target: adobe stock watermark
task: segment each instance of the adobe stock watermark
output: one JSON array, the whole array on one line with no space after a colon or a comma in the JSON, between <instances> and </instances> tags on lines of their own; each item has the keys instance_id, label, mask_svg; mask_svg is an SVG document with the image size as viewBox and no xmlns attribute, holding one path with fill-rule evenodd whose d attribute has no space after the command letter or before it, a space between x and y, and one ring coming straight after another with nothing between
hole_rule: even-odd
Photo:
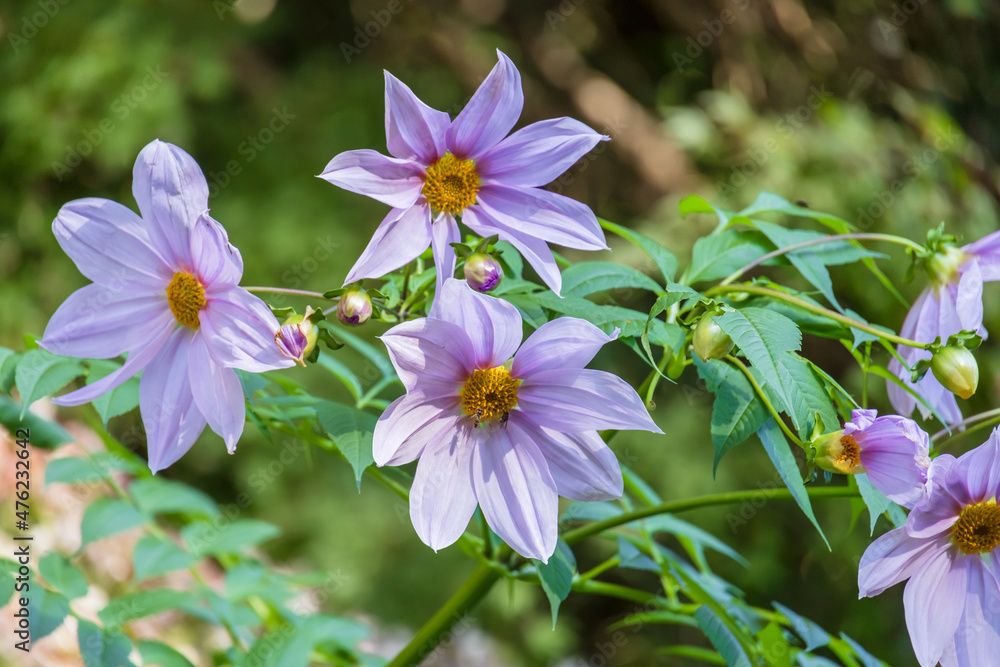
<instances>
[{"instance_id":1,"label":"adobe stock watermark","mask_svg":"<svg viewBox=\"0 0 1000 667\"><path fill-rule=\"evenodd\" d=\"M63 161L52 163L52 169L58 181L62 182L63 178L83 162L84 158L90 156L106 137L117 129L119 123L127 119L131 113L145 101L150 93L158 87L168 75L158 66L147 66L145 75L139 83L114 99L109 108L109 115L100 120L94 127L81 132L81 138L78 142L66 146Z\"/></svg>"},{"instance_id":2,"label":"adobe stock watermark","mask_svg":"<svg viewBox=\"0 0 1000 667\"><path fill-rule=\"evenodd\" d=\"M24 45L36 36L40 30L46 26L70 0L38 0L35 4L39 10L22 16L19 33L12 31L7 37L15 53Z\"/></svg>"},{"instance_id":3,"label":"adobe stock watermark","mask_svg":"<svg viewBox=\"0 0 1000 667\"><path fill-rule=\"evenodd\" d=\"M736 19L736 14L733 8L737 11L742 11L750 7L750 0L728 0L728 4L733 6L722 10L717 18L710 20L705 20L701 23L705 29L699 32L694 36L689 36L686 41L687 45L683 53L679 51L673 52L672 57L675 66L679 72L683 73L686 67L690 65L703 54L705 49L711 46Z\"/></svg>"},{"instance_id":4,"label":"adobe stock watermark","mask_svg":"<svg viewBox=\"0 0 1000 667\"><path fill-rule=\"evenodd\" d=\"M232 178L240 174L245 166L253 162L261 151L274 141L275 137L283 131L297 115L288 112L286 105L280 109L272 107L272 115L268 122L256 132L246 137L237 147L237 153L244 159L240 160L233 159L228 161L224 169L217 172L210 172L206 175L209 182L209 194L211 198L215 196L231 183Z\"/></svg>"},{"instance_id":5,"label":"adobe stock watermark","mask_svg":"<svg viewBox=\"0 0 1000 667\"><path fill-rule=\"evenodd\" d=\"M581 5L587 0L562 0L556 10L546 10L545 15L546 24L550 30L554 31L558 29L561 23L565 22L576 10Z\"/></svg>"},{"instance_id":6,"label":"adobe stock watermark","mask_svg":"<svg viewBox=\"0 0 1000 667\"><path fill-rule=\"evenodd\" d=\"M375 40L391 22L393 18L402 12L406 4L410 3L414 0L389 0L383 9L369 11L372 19L363 24L359 24L354 27L353 39L351 43L341 41L339 47L348 64Z\"/></svg>"},{"instance_id":7,"label":"adobe stock watermark","mask_svg":"<svg viewBox=\"0 0 1000 667\"><path fill-rule=\"evenodd\" d=\"M939 160L942 154L948 150L960 139L961 135L953 126L949 126L946 130L937 132L931 146L906 161L901 166L903 177L895 179L890 183L889 187L876 194L871 202L866 206L860 206L857 210L857 225L860 230L867 230L895 203L904 189Z\"/></svg>"},{"instance_id":8,"label":"adobe stock watermark","mask_svg":"<svg viewBox=\"0 0 1000 667\"><path fill-rule=\"evenodd\" d=\"M781 147L782 143L790 139L797 130L804 126L827 101L832 98L832 94L822 85L810 85L809 94L803 103L793 110L787 113L775 123L774 132L761 144L754 148L746 149L744 158L739 164L732 166L726 179L715 184L722 199L727 199L746 183Z\"/></svg>"},{"instance_id":9,"label":"adobe stock watermark","mask_svg":"<svg viewBox=\"0 0 1000 667\"><path fill-rule=\"evenodd\" d=\"M914 16L928 0L905 0L901 3L894 3L891 8L892 10L888 21L880 17L876 21L876 26L879 30L883 38L889 38L895 31L899 29Z\"/></svg>"}]
</instances>

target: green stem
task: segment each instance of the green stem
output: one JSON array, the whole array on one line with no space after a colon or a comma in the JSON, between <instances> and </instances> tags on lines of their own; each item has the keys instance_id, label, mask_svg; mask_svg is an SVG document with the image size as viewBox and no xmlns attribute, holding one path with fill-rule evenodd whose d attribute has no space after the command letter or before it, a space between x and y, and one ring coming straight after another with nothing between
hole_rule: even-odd
<instances>
[{"instance_id":1,"label":"green stem","mask_svg":"<svg viewBox=\"0 0 1000 667\"><path fill-rule=\"evenodd\" d=\"M560 538L568 544L573 544L591 536L612 528L641 519L662 514L674 513L718 505L738 503L759 497L763 492L759 489L744 490L711 494L663 503L659 505L639 509L600 521L588 524L564 533ZM846 486L826 487L808 488L807 493L812 498L858 497L858 491ZM766 491L769 498L786 500L794 498L788 489L775 489Z\"/></svg>"},{"instance_id":2,"label":"green stem","mask_svg":"<svg viewBox=\"0 0 1000 667\"><path fill-rule=\"evenodd\" d=\"M755 392L766 407L773 418L783 431L785 435L803 449L805 449L805 443L800 439L790 430L752 374L746 366L738 359L732 355L728 355L725 360L737 367L745 376L752 386Z\"/></svg>"},{"instance_id":3,"label":"green stem","mask_svg":"<svg viewBox=\"0 0 1000 667\"><path fill-rule=\"evenodd\" d=\"M243 288L250 292L269 293L276 293L294 295L305 296L313 298L325 299L324 295L318 292L294 289L273 287L251 286Z\"/></svg>"},{"instance_id":4,"label":"green stem","mask_svg":"<svg viewBox=\"0 0 1000 667\"><path fill-rule=\"evenodd\" d=\"M998 408L970 416L959 423L953 425L949 428L943 429L931 436L931 441L934 442L949 434L953 437L948 438L949 441L966 433L951 434L960 427L967 426L973 423L988 420L992 420L1000 417L1000 408Z\"/></svg>"},{"instance_id":5,"label":"green stem","mask_svg":"<svg viewBox=\"0 0 1000 667\"><path fill-rule=\"evenodd\" d=\"M741 293L756 294L769 297L786 302L808 311L838 322L847 326L865 331L880 338L897 344L920 349L930 349L933 345L901 337L872 326L868 324L777 290L754 285L719 285L711 288L705 292L706 296L723 293Z\"/></svg>"},{"instance_id":6,"label":"green stem","mask_svg":"<svg viewBox=\"0 0 1000 667\"><path fill-rule=\"evenodd\" d=\"M906 246L922 253L927 252L924 247L906 238L888 234L872 233L853 233L851 234L832 235L798 243L774 250L751 262L738 269L722 281L720 285L727 285L733 282L746 272L777 256L808 247L844 240L878 240L891 242Z\"/></svg>"},{"instance_id":7,"label":"green stem","mask_svg":"<svg viewBox=\"0 0 1000 667\"><path fill-rule=\"evenodd\" d=\"M386 667L411 667L421 663L447 635L455 624L484 597L496 581L502 576L502 572L496 567L481 562L466 581L454 594L425 624L414 637Z\"/></svg>"}]
</instances>

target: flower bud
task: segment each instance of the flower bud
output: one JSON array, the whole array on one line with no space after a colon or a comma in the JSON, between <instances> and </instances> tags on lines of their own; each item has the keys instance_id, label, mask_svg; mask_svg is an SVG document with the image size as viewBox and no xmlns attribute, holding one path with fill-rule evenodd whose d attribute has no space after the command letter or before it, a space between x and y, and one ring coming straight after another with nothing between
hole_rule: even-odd
<instances>
[{"instance_id":1,"label":"flower bud","mask_svg":"<svg viewBox=\"0 0 1000 667\"><path fill-rule=\"evenodd\" d=\"M312 351L318 341L318 327L308 319L314 310L308 306L304 315L293 315L287 318L275 335L275 341L282 353L291 358L301 365L305 366L304 360Z\"/></svg>"},{"instance_id":2,"label":"flower bud","mask_svg":"<svg viewBox=\"0 0 1000 667\"><path fill-rule=\"evenodd\" d=\"M932 254L926 261L925 268L931 280L937 285L945 285L958 282L960 268L970 257L960 249L954 246L946 246L943 250Z\"/></svg>"},{"instance_id":3,"label":"flower bud","mask_svg":"<svg viewBox=\"0 0 1000 667\"><path fill-rule=\"evenodd\" d=\"M820 436L811 443L816 450L815 465L824 470L845 474L856 474L866 472L860 461L860 447L852 435L845 435L842 430Z\"/></svg>"},{"instance_id":4,"label":"flower bud","mask_svg":"<svg viewBox=\"0 0 1000 667\"><path fill-rule=\"evenodd\" d=\"M495 288L503 278L503 273L500 263L491 255L480 253L474 253L466 259L464 266L464 275L469 286L479 292L488 292Z\"/></svg>"},{"instance_id":5,"label":"flower bud","mask_svg":"<svg viewBox=\"0 0 1000 667\"><path fill-rule=\"evenodd\" d=\"M970 351L960 346L951 346L944 348L934 355L931 361L931 369L935 377L945 388L964 399L967 399L973 395L978 387L979 375L978 367L974 357Z\"/></svg>"},{"instance_id":6,"label":"flower bud","mask_svg":"<svg viewBox=\"0 0 1000 667\"><path fill-rule=\"evenodd\" d=\"M727 355L734 348L734 343L729 335L725 333L715 321L713 316L705 314L696 326L693 336L693 348L696 355L703 361L721 358Z\"/></svg>"},{"instance_id":7,"label":"flower bud","mask_svg":"<svg viewBox=\"0 0 1000 667\"><path fill-rule=\"evenodd\" d=\"M344 293L340 298L337 310L337 317L340 322L347 325L361 325L368 321L372 313L372 307L370 299L366 292L361 289L351 289Z\"/></svg>"}]
</instances>

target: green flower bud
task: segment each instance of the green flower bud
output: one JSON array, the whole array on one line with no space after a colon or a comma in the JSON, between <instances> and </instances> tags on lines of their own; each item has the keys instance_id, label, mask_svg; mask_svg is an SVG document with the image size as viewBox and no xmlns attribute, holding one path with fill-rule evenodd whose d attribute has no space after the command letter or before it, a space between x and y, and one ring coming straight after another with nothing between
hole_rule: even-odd
<instances>
[{"instance_id":1,"label":"green flower bud","mask_svg":"<svg viewBox=\"0 0 1000 667\"><path fill-rule=\"evenodd\" d=\"M956 246L947 246L942 250L935 253L926 259L925 268L932 282L939 286L957 282L959 277L959 269L970 257Z\"/></svg>"},{"instance_id":2,"label":"green flower bud","mask_svg":"<svg viewBox=\"0 0 1000 667\"><path fill-rule=\"evenodd\" d=\"M820 436L811 443L816 452L815 463L820 469L843 474L856 474L866 472L860 463L860 447L851 435L844 435L842 430Z\"/></svg>"},{"instance_id":3,"label":"green flower bud","mask_svg":"<svg viewBox=\"0 0 1000 667\"><path fill-rule=\"evenodd\" d=\"M734 348L734 343L729 335L725 333L715 321L713 316L705 314L696 326L693 336L693 348L696 355L703 361L721 358L727 355Z\"/></svg>"},{"instance_id":4,"label":"green flower bud","mask_svg":"<svg viewBox=\"0 0 1000 667\"><path fill-rule=\"evenodd\" d=\"M347 325L361 325L368 321L372 313L372 307L370 298L364 290L360 289L350 289L341 296L337 311L337 317L340 322Z\"/></svg>"},{"instance_id":5,"label":"green flower bud","mask_svg":"<svg viewBox=\"0 0 1000 667\"><path fill-rule=\"evenodd\" d=\"M958 346L943 347L931 360L931 369L935 377L945 388L964 399L971 397L975 392L978 386L979 376L978 366L972 353L964 347Z\"/></svg>"}]
</instances>

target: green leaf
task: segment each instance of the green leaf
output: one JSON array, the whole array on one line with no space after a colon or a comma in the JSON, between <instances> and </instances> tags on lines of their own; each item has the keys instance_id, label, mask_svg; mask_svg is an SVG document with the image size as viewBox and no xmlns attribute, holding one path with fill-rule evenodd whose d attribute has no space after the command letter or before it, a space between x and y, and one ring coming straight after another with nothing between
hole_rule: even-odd
<instances>
[{"instance_id":1,"label":"green leaf","mask_svg":"<svg viewBox=\"0 0 1000 667\"><path fill-rule=\"evenodd\" d=\"M48 421L31 412L23 416L21 414L22 406L12 399L6 396L0 396L0 423L11 433L16 433L17 429L28 429L30 433L30 441L32 446L46 449L52 449L61 444L74 441L72 436L57 423Z\"/></svg>"},{"instance_id":2,"label":"green leaf","mask_svg":"<svg viewBox=\"0 0 1000 667\"><path fill-rule=\"evenodd\" d=\"M185 656L169 646L160 642L148 640L138 642L137 646L145 666L170 667L195 667Z\"/></svg>"},{"instance_id":3,"label":"green leaf","mask_svg":"<svg viewBox=\"0 0 1000 667\"><path fill-rule=\"evenodd\" d=\"M189 524L182 529L181 536L192 553L199 557L208 555L229 554L237 554L249 548L279 535L281 531L273 524L253 519L241 519L219 526L214 523L200 521Z\"/></svg>"},{"instance_id":4,"label":"green leaf","mask_svg":"<svg viewBox=\"0 0 1000 667\"><path fill-rule=\"evenodd\" d=\"M76 378L84 374L85 370L78 360L59 356L42 349L36 349L25 353L17 367L15 375L17 387L22 399L21 417L24 417L33 402L60 389Z\"/></svg>"},{"instance_id":5,"label":"green leaf","mask_svg":"<svg viewBox=\"0 0 1000 667\"><path fill-rule=\"evenodd\" d=\"M649 556L643 553L633 544L621 536L618 536L618 551L619 563L618 567L623 568L633 569L656 572L661 572L661 567Z\"/></svg>"},{"instance_id":6,"label":"green leaf","mask_svg":"<svg viewBox=\"0 0 1000 667\"><path fill-rule=\"evenodd\" d=\"M742 353L761 374L764 381L782 403L778 408L788 410L792 402L783 384L782 374L779 369L784 353L799 350L801 343L801 334L793 321L777 313L761 308L747 308L740 310L726 312L714 319L720 327L731 337Z\"/></svg>"},{"instance_id":7,"label":"green leaf","mask_svg":"<svg viewBox=\"0 0 1000 667\"><path fill-rule=\"evenodd\" d=\"M708 605L701 605L695 612L695 618L699 626L711 643L730 667L751 667L751 662L737 638Z\"/></svg>"},{"instance_id":8,"label":"green leaf","mask_svg":"<svg viewBox=\"0 0 1000 667\"><path fill-rule=\"evenodd\" d=\"M583 297L594 293L608 290L633 288L645 290L659 294L663 293L662 287L643 273L631 267L611 262L593 261L574 264L562 272L562 295Z\"/></svg>"},{"instance_id":9,"label":"green leaf","mask_svg":"<svg viewBox=\"0 0 1000 667\"><path fill-rule=\"evenodd\" d=\"M32 643L35 643L55 630L61 625L70 611L68 602L63 596L44 587L32 585L28 608L30 623L30 631Z\"/></svg>"},{"instance_id":10,"label":"green leaf","mask_svg":"<svg viewBox=\"0 0 1000 667\"><path fill-rule=\"evenodd\" d=\"M816 519L797 462L779 425L771 418L766 421L758 431L758 435L773 464L798 505L820 534L829 549L830 545Z\"/></svg>"},{"instance_id":11,"label":"green leaf","mask_svg":"<svg viewBox=\"0 0 1000 667\"><path fill-rule=\"evenodd\" d=\"M210 517L218 516L219 512L217 504L206 494L183 483L154 477L135 481L128 489L140 511L150 516L171 513L182 513Z\"/></svg>"},{"instance_id":12,"label":"green leaf","mask_svg":"<svg viewBox=\"0 0 1000 667\"><path fill-rule=\"evenodd\" d=\"M716 231L723 229L729 223L732 214L719 208L698 195L692 195L682 199L679 203L679 210L682 218L692 213L715 213L719 220L719 225L717 226Z\"/></svg>"},{"instance_id":13,"label":"green leaf","mask_svg":"<svg viewBox=\"0 0 1000 667\"><path fill-rule=\"evenodd\" d=\"M875 252L853 245L846 241L836 241L807 247L789 252L784 255L792 265L836 307L842 310L834 294L832 282L825 266L831 264L853 263L867 257L887 257L883 254ZM826 238L828 235L808 230L790 229L755 219L753 225L766 235L777 248L783 248L805 242Z\"/></svg>"},{"instance_id":14,"label":"green leaf","mask_svg":"<svg viewBox=\"0 0 1000 667\"><path fill-rule=\"evenodd\" d=\"M184 655L167 645L157 641L147 640L139 641L137 645L144 667L195 667Z\"/></svg>"},{"instance_id":15,"label":"green leaf","mask_svg":"<svg viewBox=\"0 0 1000 667\"><path fill-rule=\"evenodd\" d=\"M396 378L395 370L385 353L377 349L354 334L342 328L336 328L336 334L338 338L342 340L349 346L356 350L376 367L383 376L389 378Z\"/></svg>"},{"instance_id":16,"label":"green leaf","mask_svg":"<svg viewBox=\"0 0 1000 667\"><path fill-rule=\"evenodd\" d=\"M700 238L693 247L691 263L688 269L688 282L692 284L701 281L712 280L725 277L747 264L760 258L771 250L770 244L760 232L741 232L727 230L721 233Z\"/></svg>"},{"instance_id":17,"label":"green leaf","mask_svg":"<svg viewBox=\"0 0 1000 667\"><path fill-rule=\"evenodd\" d=\"M140 525L145 521L144 517L132 506L118 499L101 498L89 505L84 513L81 526L81 547L95 541Z\"/></svg>"},{"instance_id":18,"label":"green leaf","mask_svg":"<svg viewBox=\"0 0 1000 667\"><path fill-rule=\"evenodd\" d=\"M790 609L776 602L772 602L773 607L787 618L792 627L801 638L806 646L806 651L810 651L827 645L830 641L830 636L824 629L814 622L797 614Z\"/></svg>"},{"instance_id":19,"label":"green leaf","mask_svg":"<svg viewBox=\"0 0 1000 667\"><path fill-rule=\"evenodd\" d=\"M0 607L5 606L13 596L15 592L16 577L18 577L19 563L6 559L0 559Z\"/></svg>"},{"instance_id":20,"label":"green leaf","mask_svg":"<svg viewBox=\"0 0 1000 667\"><path fill-rule=\"evenodd\" d=\"M748 217L757 214L767 212L778 212L797 217L809 218L817 221L839 234L852 232L855 227L845 220L836 216L813 210L809 208L792 204L780 196L767 192L761 192L753 203L737 214Z\"/></svg>"},{"instance_id":21,"label":"green leaf","mask_svg":"<svg viewBox=\"0 0 1000 667\"><path fill-rule=\"evenodd\" d=\"M824 385L806 360L794 353L790 352L778 355L778 371L790 403L788 411L801 439L809 440L818 415L822 422L825 432L834 431L839 423L839 416Z\"/></svg>"},{"instance_id":22,"label":"green leaf","mask_svg":"<svg viewBox=\"0 0 1000 667\"><path fill-rule=\"evenodd\" d=\"M709 548L736 561L745 567L749 567L750 563L736 551L713 535L670 514L661 514L643 520L646 530L653 534L664 532L671 534L680 541L691 555L696 564L703 569L708 570L708 565L704 553L704 548Z\"/></svg>"},{"instance_id":23,"label":"green leaf","mask_svg":"<svg viewBox=\"0 0 1000 667\"><path fill-rule=\"evenodd\" d=\"M874 530L878 519L883 513L889 510L889 506L894 504L876 488L871 482L867 474L857 474L850 477L855 481L861 497L869 512L870 518L870 535L874 535Z\"/></svg>"},{"instance_id":24,"label":"green leaf","mask_svg":"<svg viewBox=\"0 0 1000 667\"><path fill-rule=\"evenodd\" d=\"M113 471L125 471L135 474L141 474L143 467L130 460L112 452L99 452L94 454L88 459L76 457L65 457L52 460L46 467L45 474L45 484L58 483L83 483L90 484L107 478L108 474Z\"/></svg>"},{"instance_id":25,"label":"green leaf","mask_svg":"<svg viewBox=\"0 0 1000 667\"><path fill-rule=\"evenodd\" d=\"M126 413L139 406L139 376L133 376L115 388L93 399L92 404L99 414L105 427L111 418ZM113 372L121 367L119 363L106 360L88 360L88 365L90 369L87 379L87 386Z\"/></svg>"},{"instance_id":26,"label":"green leaf","mask_svg":"<svg viewBox=\"0 0 1000 667\"><path fill-rule=\"evenodd\" d=\"M543 589L550 603L552 615L553 628L555 628L559 608L562 602L570 593L573 579L576 572L576 564L575 557L570 547L563 541L559 540L555 551L546 563L533 559Z\"/></svg>"},{"instance_id":27,"label":"green leaf","mask_svg":"<svg viewBox=\"0 0 1000 667\"><path fill-rule=\"evenodd\" d=\"M335 648L353 649L356 644L367 637L369 633L368 629L359 623L348 619L318 614L309 617L290 631L284 630L264 635L252 646L242 665L246 667L282 667L296 665L306 665L310 663L309 656L318 646L331 645Z\"/></svg>"},{"instance_id":28,"label":"green leaf","mask_svg":"<svg viewBox=\"0 0 1000 667\"><path fill-rule=\"evenodd\" d=\"M885 667L885 664L866 650L860 644L841 631L840 636L853 650L862 663L863 667Z\"/></svg>"},{"instance_id":29,"label":"green leaf","mask_svg":"<svg viewBox=\"0 0 1000 667\"><path fill-rule=\"evenodd\" d=\"M361 479L365 469L374 462L372 439L377 417L370 413L351 407L327 401L320 401L316 406L316 413L321 426L330 437L351 465L354 471L359 491Z\"/></svg>"},{"instance_id":30,"label":"green leaf","mask_svg":"<svg viewBox=\"0 0 1000 667\"><path fill-rule=\"evenodd\" d=\"M118 632L111 633L85 619L78 619L78 642L85 667L135 667L128 657L133 648L132 642L125 634Z\"/></svg>"},{"instance_id":31,"label":"green leaf","mask_svg":"<svg viewBox=\"0 0 1000 667\"><path fill-rule=\"evenodd\" d=\"M757 396L752 386L742 372L719 360L711 360L703 362L695 356L693 360L700 377L705 380L707 390L715 394L711 423L711 435L715 453L713 465L713 476L723 455L752 436L768 417L767 409Z\"/></svg>"},{"instance_id":32,"label":"green leaf","mask_svg":"<svg viewBox=\"0 0 1000 667\"><path fill-rule=\"evenodd\" d=\"M8 394L15 381L16 368L24 354L18 353L8 348L0 347L0 378L0 390Z\"/></svg>"},{"instance_id":33,"label":"green leaf","mask_svg":"<svg viewBox=\"0 0 1000 667\"><path fill-rule=\"evenodd\" d=\"M664 277L665 281L669 282L673 280L678 264L677 260L671 251L658 242L630 229L606 220L599 219L601 226L605 229L625 239L645 252L652 260Z\"/></svg>"},{"instance_id":34,"label":"green leaf","mask_svg":"<svg viewBox=\"0 0 1000 667\"><path fill-rule=\"evenodd\" d=\"M234 368L240 381L244 395L252 409L254 402L255 394L264 389L270 384L268 378L258 373L253 373Z\"/></svg>"},{"instance_id":35,"label":"green leaf","mask_svg":"<svg viewBox=\"0 0 1000 667\"><path fill-rule=\"evenodd\" d=\"M196 608L200 606L200 599L197 594L185 591L172 589L152 589L127 594L110 600L97 615L107 630L119 627L138 619L154 615L170 610L192 607Z\"/></svg>"},{"instance_id":36,"label":"green leaf","mask_svg":"<svg viewBox=\"0 0 1000 667\"><path fill-rule=\"evenodd\" d=\"M351 394L355 401L359 401L364 392L360 381L357 377L347 366L337 359L325 352L321 351L317 360L318 365L327 370L341 381Z\"/></svg>"},{"instance_id":37,"label":"green leaf","mask_svg":"<svg viewBox=\"0 0 1000 667\"><path fill-rule=\"evenodd\" d=\"M777 622L771 621L754 635L760 643L761 652L767 659L768 667L792 667L791 659L792 651L781 627Z\"/></svg>"},{"instance_id":38,"label":"green leaf","mask_svg":"<svg viewBox=\"0 0 1000 667\"><path fill-rule=\"evenodd\" d=\"M523 272L523 260L519 252L508 242L504 241L500 241L494 246L500 253L498 258L504 266L505 279L510 278L521 279Z\"/></svg>"},{"instance_id":39,"label":"green leaf","mask_svg":"<svg viewBox=\"0 0 1000 667\"><path fill-rule=\"evenodd\" d=\"M48 584L54 589L70 600L85 595L88 589L87 581L79 570L61 555L55 552L50 552L40 559L38 564L39 572Z\"/></svg>"},{"instance_id":40,"label":"green leaf","mask_svg":"<svg viewBox=\"0 0 1000 667\"><path fill-rule=\"evenodd\" d=\"M145 535L136 543L133 553L133 565L136 580L140 581L176 570L187 568L195 562L194 557L173 542L151 535Z\"/></svg>"}]
</instances>

